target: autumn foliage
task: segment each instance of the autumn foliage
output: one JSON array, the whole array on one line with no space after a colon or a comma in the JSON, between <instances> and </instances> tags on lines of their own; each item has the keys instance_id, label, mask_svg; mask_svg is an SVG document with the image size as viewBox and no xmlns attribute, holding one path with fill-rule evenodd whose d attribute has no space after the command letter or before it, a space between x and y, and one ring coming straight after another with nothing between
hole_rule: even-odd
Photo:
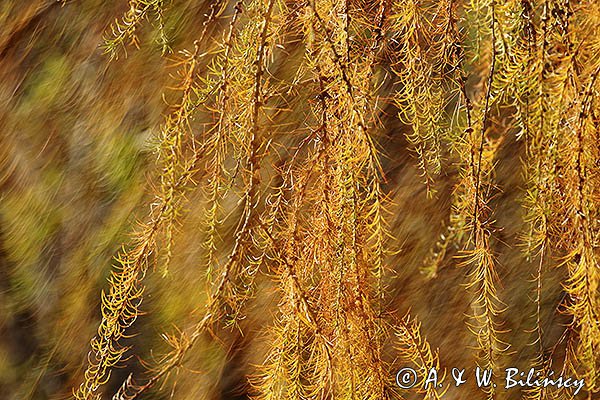
<instances>
[{"instance_id":1,"label":"autumn foliage","mask_svg":"<svg viewBox=\"0 0 600 400\"><path fill-rule=\"evenodd\" d=\"M74 343L82 349L69 354L64 337L56 336L39 358L37 386L59 356L65 359L64 381L56 391L78 399L219 398L211 384L227 375L225 360L250 340L253 356L242 367L241 395L257 399L340 399L463 398L471 389L428 388L400 389L394 378L400 366L412 366L424 377L431 368L451 368L449 358L500 372L517 361L546 375L550 370L585 379L588 398L600 396L600 191L600 3L595 1L529 0L408 0L198 1L195 20L177 25L190 5L184 1L130 0L119 6L125 11L103 33L100 50L104 70L121 71L135 67L144 78L100 95L99 104L149 81L145 64L167 65L160 70L158 105L145 140L146 161L130 168L147 173L141 180L130 180L116 193L139 193L136 200L125 201L135 216L115 216L114 229L127 234L106 241L104 278L77 290L78 282L91 282L85 249L60 261L64 300L85 301L69 326L65 311L61 318L67 337L82 323L92 339ZM28 193L20 186L17 130L6 136L0 157L2 194L2 272L11 278L7 293L17 299L19 282L31 282L25 269L28 254L45 252L24 244L31 210L20 209L16 193ZM546 399L570 398L570 392L539 388L510 394L493 387L482 389L488 399L519 398ZM443 343L434 319L441 301L451 303L446 312L455 344ZM12 49L20 38L0 39L0 51L10 55L1 64L19 63ZM419 207L438 207L428 224L418 225ZM407 161L408 184L395 176L394 167ZM53 11L58 15L83 6L74 0ZM66 113L90 123L98 117L74 110ZM452 347L461 347L466 356L443 358ZM23 23L47 8L24 10ZM35 182L27 204L41 199ZM408 244L411 228L420 239L419 246ZM431 288L431 293L415 294L410 285ZM177 304L185 300L193 310L182 311ZM457 298L442 297L450 285ZM29 291L43 286L43 273ZM218 363L209 354L222 354Z\"/></svg>"}]
</instances>

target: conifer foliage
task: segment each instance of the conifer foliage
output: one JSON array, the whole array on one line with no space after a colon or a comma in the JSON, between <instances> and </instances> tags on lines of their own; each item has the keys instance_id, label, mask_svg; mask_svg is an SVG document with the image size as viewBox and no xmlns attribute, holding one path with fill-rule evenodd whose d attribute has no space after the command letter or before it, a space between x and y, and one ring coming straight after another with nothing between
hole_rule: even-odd
<instances>
[{"instance_id":1,"label":"conifer foliage","mask_svg":"<svg viewBox=\"0 0 600 400\"><path fill-rule=\"evenodd\" d=\"M592 0L234 0L199 1L203 20L193 23L190 43L177 40L178 1L129 0L104 34L103 49L109 69L116 69L148 47L155 48L153 63L168 62L171 73L164 95L166 110L151 140L153 168L147 179L145 209L116 256L100 297L100 311L83 370L71 377L72 397L79 400L160 398L161 392L176 397L180 371L212 368L192 362L193 356L221 341L222 331L259 331L264 348L244 377L247 396L257 399L440 399L448 395L451 382L419 314L409 310L416 304L395 287L401 266L392 263L398 253L405 252L394 224L409 208L397 203L389 165L398 157L384 146L392 136L403 135L426 202L433 203L447 196L451 205L439 241L431 240L420 274L411 277L424 283L447 279L448 265L464 274L460 289L467 309L457 312L474 365L501 374L514 351L523 352L540 374L555 370L585 380L589 399L600 394L600 3ZM194 272L205 284L194 289L196 312L172 331L163 325L140 331L146 298L153 285L171 285L183 255L193 257ZM503 272L502 248L517 248L532 280L520 284L533 294L520 306L534 311L526 329L531 341L524 350L514 341L525 328L511 324L511 297L503 288L518 278ZM521 175L519 225L518 239L508 245L495 213L504 189L496 179L501 167ZM419 386L410 391L397 386L395 373L402 364L419 371ZM266 326L251 326L261 297L274 296ZM523 397L534 399L570 398L568 392L547 388L524 390ZM136 336L151 336L158 330L165 343L149 352L136 347ZM178 243L191 224L201 249L187 252ZM443 386L423 388L424 379L432 368L439 368ZM483 388L487 399L510 398L498 387ZM542 298L555 290L562 294L550 307ZM13 254L18 245L8 241L3 252ZM11 156L1 155L0 164L12 166ZM517 151L507 167L505 151ZM135 361L148 353L154 358Z\"/></svg>"}]
</instances>

